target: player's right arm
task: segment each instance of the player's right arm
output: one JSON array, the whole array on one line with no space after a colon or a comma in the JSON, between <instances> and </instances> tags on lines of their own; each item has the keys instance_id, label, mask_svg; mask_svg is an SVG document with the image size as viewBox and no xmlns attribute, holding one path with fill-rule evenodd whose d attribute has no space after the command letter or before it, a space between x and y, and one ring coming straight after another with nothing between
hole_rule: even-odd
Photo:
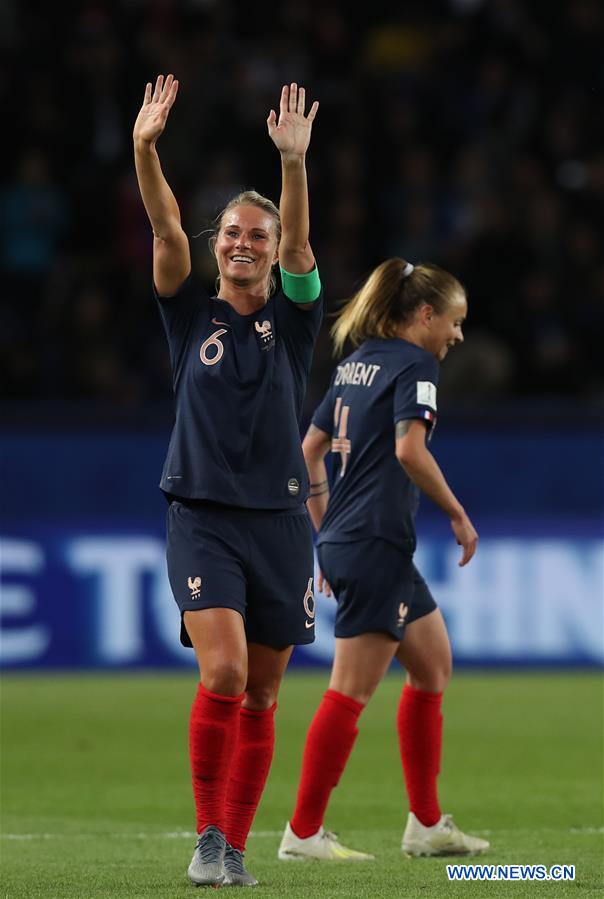
<instances>
[{"instance_id":1,"label":"player's right arm","mask_svg":"<svg viewBox=\"0 0 604 899\"><path fill-rule=\"evenodd\" d=\"M331 436L311 423L303 442L302 448L310 480L310 490L307 507L314 528L318 532L321 526L327 507L329 499L329 491L327 473L324 459L331 446ZM327 596L331 596L332 591L329 583L324 577L323 573L320 569L317 581L317 589Z\"/></svg>"},{"instance_id":2,"label":"player's right arm","mask_svg":"<svg viewBox=\"0 0 604 899\"><path fill-rule=\"evenodd\" d=\"M146 84L144 99L133 129L134 153L137 178L143 202L153 230L153 274L155 286L160 296L170 296L177 292L190 273L191 265L189 241L182 227L179 207L162 171L156 147L156 142L164 130L169 112L175 100L179 83L169 74L165 80L160 74L153 89L151 83Z\"/></svg>"},{"instance_id":3,"label":"player's right arm","mask_svg":"<svg viewBox=\"0 0 604 899\"><path fill-rule=\"evenodd\" d=\"M324 459L331 446L331 436L312 424L311 424L303 441L302 448L310 480L310 491L307 506L313 525L318 533L327 508L329 497L329 491L326 467Z\"/></svg>"},{"instance_id":4,"label":"player's right arm","mask_svg":"<svg viewBox=\"0 0 604 899\"><path fill-rule=\"evenodd\" d=\"M413 482L443 510L450 520L452 528L458 543L463 549L463 555L459 563L461 567L468 563L476 551L478 535L465 511L448 485L438 464L426 445L426 423L419 419L407 419L396 422L396 442L395 451L397 459Z\"/></svg>"}]
</instances>

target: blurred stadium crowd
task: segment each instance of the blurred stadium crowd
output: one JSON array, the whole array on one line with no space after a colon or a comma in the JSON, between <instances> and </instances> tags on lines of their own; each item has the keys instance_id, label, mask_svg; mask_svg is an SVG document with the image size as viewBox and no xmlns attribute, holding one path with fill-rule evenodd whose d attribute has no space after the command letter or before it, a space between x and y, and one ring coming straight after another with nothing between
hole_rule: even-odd
<instances>
[{"instance_id":1,"label":"blurred stadium crowd","mask_svg":"<svg viewBox=\"0 0 604 899\"><path fill-rule=\"evenodd\" d=\"M248 186L279 200L279 161L266 133L265 116L278 102L281 83L297 80L321 103L308 158L311 194L311 237L332 311L386 255L438 262L456 273L469 290L470 308L464 353L453 354L444 369L444 388L450 397L497 401L525 397L595 397L603 387L604 279L603 233L604 183L604 8L599 0L529 3L518 0L413 0L381 9L379 2L359 5L328 0L289 0L267 7L215 0L75 3L72 9L4 3L0 22L5 53L1 92L11 158L0 196L2 287L0 330L4 393L9 400L91 400L127 410L171 396L167 348L151 295L151 234L134 177L130 133L147 82L168 71L180 78L181 90L159 147L163 167L180 203L185 228L192 236L207 229L230 196ZM307 407L318 402L333 366L327 320L317 350ZM214 277L205 234L193 241L196 268L209 287Z\"/></svg>"}]
</instances>

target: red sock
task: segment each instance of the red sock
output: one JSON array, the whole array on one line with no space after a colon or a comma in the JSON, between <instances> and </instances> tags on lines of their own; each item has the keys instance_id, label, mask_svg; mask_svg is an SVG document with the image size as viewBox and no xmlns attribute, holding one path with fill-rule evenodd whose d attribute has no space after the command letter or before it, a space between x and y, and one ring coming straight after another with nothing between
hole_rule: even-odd
<instances>
[{"instance_id":1,"label":"red sock","mask_svg":"<svg viewBox=\"0 0 604 899\"><path fill-rule=\"evenodd\" d=\"M303 757L302 769L295 811L290 823L293 831L302 840L317 832L322 823L331 793L339 781L351 752L358 732L356 725L364 706L355 700L329 688L325 694L308 731Z\"/></svg>"},{"instance_id":2,"label":"red sock","mask_svg":"<svg viewBox=\"0 0 604 899\"><path fill-rule=\"evenodd\" d=\"M224 832L224 806L229 772L238 734L240 705L244 694L235 697L218 695L207 690L200 684L192 707L189 730L189 748L198 833L202 832L211 823Z\"/></svg>"},{"instance_id":3,"label":"red sock","mask_svg":"<svg viewBox=\"0 0 604 899\"><path fill-rule=\"evenodd\" d=\"M400 750L410 809L424 826L431 826L439 821L441 815L437 791L437 779L440 768L442 737L442 716L441 712L442 694L422 691L405 684L398 707L397 724Z\"/></svg>"},{"instance_id":4,"label":"red sock","mask_svg":"<svg viewBox=\"0 0 604 899\"><path fill-rule=\"evenodd\" d=\"M273 756L275 737L274 717L276 703L267 710L258 711L241 708L239 738L232 764L225 803L225 834L228 841L233 847L243 851L268 775Z\"/></svg>"}]
</instances>

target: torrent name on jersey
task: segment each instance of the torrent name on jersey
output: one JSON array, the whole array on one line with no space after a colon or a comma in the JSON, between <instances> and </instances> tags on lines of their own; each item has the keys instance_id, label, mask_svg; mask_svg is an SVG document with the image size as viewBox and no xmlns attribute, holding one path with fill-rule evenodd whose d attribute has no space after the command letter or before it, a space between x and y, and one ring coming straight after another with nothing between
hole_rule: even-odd
<instances>
[{"instance_id":1,"label":"torrent name on jersey","mask_svg":"<svg viewBox=\"0 0 604 899\"><path fill-rule=\"evenodd\" d=\"M367 364L363 362L348 362L337 366L335 377L335 386L348 385L371 386L377 373L382 366L374 364Z\"/></svg>"}]
</instances>

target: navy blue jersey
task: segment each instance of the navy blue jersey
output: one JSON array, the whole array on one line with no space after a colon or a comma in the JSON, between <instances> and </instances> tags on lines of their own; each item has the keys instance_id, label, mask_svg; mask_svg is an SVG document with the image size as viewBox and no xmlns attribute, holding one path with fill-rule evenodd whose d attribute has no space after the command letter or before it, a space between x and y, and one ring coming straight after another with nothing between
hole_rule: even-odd
<instances>
[{"instance_id":1,"label":"navy blue jersey","mask_svg":"<svg viewBox=\"0 0 604 899\"><path fill-rule=\"evenodd\" d=\"M434 426L436 415L436 393L439 365L435 357L421 348L403 339L368 339L337 367L328 390L312 419L314 425L332 436L333 466L329 501L317 542L341 542L380 537L412 552L415 546L415 518L420 492L407 475L395 456L395 425L398 421L417 418L426 421L429 430Z\"/></svg>"},{"instance_id":2,"label":"navy blue jersey","mask_svg":"<svg viewBox=\"0 0 604 899\"><path fill-rule=\"evenodd\" d=\"M308 493L308 479L300 443L299 423L314 344L322 319L322 293L312 309L301 310L279 290L259 311L242 316L227 302L210 296L190 277L173 297L157 299L169 343L176 408L175 422L160 484L163 491L186 498L204 499L245 508L287 509L301 505Z\"/></svg>"}]
</instances>

